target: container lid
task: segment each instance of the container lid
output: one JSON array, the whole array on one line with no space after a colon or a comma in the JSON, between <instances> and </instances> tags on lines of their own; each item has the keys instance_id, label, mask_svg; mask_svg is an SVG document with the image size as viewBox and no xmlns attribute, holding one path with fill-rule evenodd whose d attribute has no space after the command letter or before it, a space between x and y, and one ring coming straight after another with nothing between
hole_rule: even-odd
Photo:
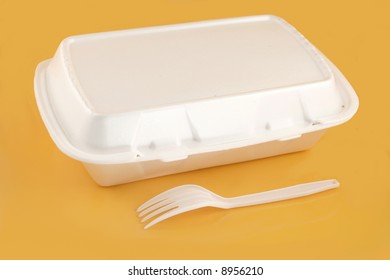
<instances>
[{"instance_id":1,"label":"container lid","mask_svg":"<svg viewBox=\"0 0 390 280\"><path fill-rule=\"evenodd\" d=\"M192 154L235 148L270 141L287 139L342 123L352 117L358 106L356 94L342 75L326 58L289 24L274 16L256 16L144 28L69 37L62 42L53 58L42 63L36 68L35 89L38 106L50 134L61 150L70 156L85 162L107 164L122 163L157 159L167 161L182 159Z\"/></svg>"}]
</instances>

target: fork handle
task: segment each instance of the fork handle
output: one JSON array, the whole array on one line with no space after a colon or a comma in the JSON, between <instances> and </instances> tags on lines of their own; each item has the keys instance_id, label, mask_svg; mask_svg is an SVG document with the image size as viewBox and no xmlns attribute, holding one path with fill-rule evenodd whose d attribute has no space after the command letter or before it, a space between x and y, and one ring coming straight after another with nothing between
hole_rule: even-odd
<instances>
[{"instance_id":1,"label":"fork handle","mask_svg":"<svg viewBox=\"0 0 390 280\"><path fill-rule=\"evenodd\" d=\"M228 203L225 208L234 208L262 204L290 199L314 194L320 192L335 188L339 186L339 182L334 179L326 180L307 183L297 185L274 190L230 198L226 198Z\"/></svg>"}]
</instances>

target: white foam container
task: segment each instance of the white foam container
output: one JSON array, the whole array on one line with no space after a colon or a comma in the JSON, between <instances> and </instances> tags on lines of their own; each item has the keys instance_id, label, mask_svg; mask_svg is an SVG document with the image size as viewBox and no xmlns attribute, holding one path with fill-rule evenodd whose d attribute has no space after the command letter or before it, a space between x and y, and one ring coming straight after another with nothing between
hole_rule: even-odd
<instances>
[{"instance_id":1,"label":"white foam container","mask_svg":"<svg viewBox=\"0 0 390 280\"><path fill-rule=\"evenodd\" d=\"M321 53L290 25L278 17L266 15L207 21L93 34L70 37L62 41L54 57L39 64L35 76L35 92L39 109L50 135L61 151L73 158L82 162L98 184L106 186L197 169L266 157L303 150L312 146L327 128L343 123L354 115L358 107L358 98L347 80Z\"/></svg>"}]
</instances>

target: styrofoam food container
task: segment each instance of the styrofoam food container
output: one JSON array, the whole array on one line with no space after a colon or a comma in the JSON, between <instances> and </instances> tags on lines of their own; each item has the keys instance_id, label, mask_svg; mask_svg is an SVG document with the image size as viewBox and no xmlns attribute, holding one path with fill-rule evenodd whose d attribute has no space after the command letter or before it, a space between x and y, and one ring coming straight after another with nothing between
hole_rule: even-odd
<instances>
[{"instance_id":1,"label":"styrofoam food container","mask_svg":"<svg viewBox=\"0 0 390 280\"><path fill-rule=\"evenodd\" d=\"M39 64L35 76L35 93L40 112L50 134L59 149L69 156L84 163L87 169L98 184L105 186L202 168L255 159L307 149L316 142L326 129L349 120L355 113L358 107L358 99L353 89L341 73L321 53L290 25L278 17L266 15L207 21L93 34L70 37L62 41L54 57Z\"/></svg>"}]
</instances>

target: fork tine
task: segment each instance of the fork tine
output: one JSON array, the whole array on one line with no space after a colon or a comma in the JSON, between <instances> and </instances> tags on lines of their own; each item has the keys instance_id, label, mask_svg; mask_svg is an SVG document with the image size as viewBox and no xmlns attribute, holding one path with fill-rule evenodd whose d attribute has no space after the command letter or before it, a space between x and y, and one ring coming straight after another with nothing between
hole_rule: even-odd
<instances>
[{"instance_id":1,"label":"fork tine","mask_svg":"<svg viewBox=\"0 0 390 280\"><path fill-rule=\"evenodd\" d=\"M144 229L147 229L156 224L173 216L199 208L206 207L206 205L196 204L194 204L194 205L186 207L182 207L174 208L174 209L163 214L152 221L145 226Z\"/></svg>"},{"instance_id":2,"label":"fork tine","mask_svg":"<svg viewBox=\"0 0 390 280\"><path fill-rule=\"evenodd\" d=\"M150 219L155 216L167 211L172 210L175 208L177 208L179 205L176 203L171 203L169 204L164 206L158 209L157 210L150 213L143 218L142 217L141 223L146 221Z\"/></svg>"},{"instance_id":3,"label":"fork tine","mask_svg":"<svg viewBox=\"0 0 390 280\"><path fill-rule=\"evenodd\" d=\"M179 193L181 189L189 185L181 185L183 186L176 187L163 192L155 196L138 207L137 212L141 212L142 211L146 208L156 203L169 197L173 192L173 194L177 192Z\"/></svg>"},{"instance_id":4,"label":"fork tine","mask_svg":"<svg viewBox=\"0 0 390 280\"><path fill-rule=\"evenodd\" d=\"M142 211L138 213L138 216L141 217L149 213L154 211L154 210L164 206L172 203L175 200L169 199L164 199L148 207Z\"/></svg>"},{"instance_id":5,"label":"fork tine","mask_svg":"<svg viewBox=\"0 0 390 280\"><path fill-rule=\"evenodd\" d=\"M141 217L145 215L154 211L154 210L166 205L179 201L183 203L184 202L188 202L201 199L202 199L209 196L208 195L204 193L188 192L179 192L176 194L174 194L170 197L160 201L146 208L139 213L138 216Z\"/></svg>"}]
</instances>

